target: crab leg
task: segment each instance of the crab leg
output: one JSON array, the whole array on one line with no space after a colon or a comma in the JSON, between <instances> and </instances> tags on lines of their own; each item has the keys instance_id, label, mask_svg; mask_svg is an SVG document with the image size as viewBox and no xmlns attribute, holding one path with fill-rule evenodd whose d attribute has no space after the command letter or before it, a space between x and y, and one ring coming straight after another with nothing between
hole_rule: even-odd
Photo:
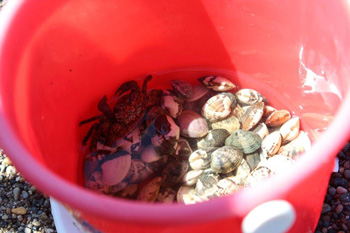
<instances>
[{"instance_id":1,"label":"crab leg","mask_svg":"<svg viewBox=\"0 0 350 233\"><path fill-rule=\"evenodd\" d=\"M134 80L132 80L124 83L119 87L115 93L115 95L119 96L126 92L130 90L139 90L139 88L138 83Z\"/></svg>"},{"instance_id":2,"label":"crab leg","mask_svg":"<svg viewBox=\"0 0 350 233\"><path fill-rule=\"evenodd\" d=\"M98 106L98 110L102 112L107 118L108 119L112 121L113 123L116 120L114 115L111 109L107 103L107 97L105 96L99 101Z\"/></svg>"}]
</instances>

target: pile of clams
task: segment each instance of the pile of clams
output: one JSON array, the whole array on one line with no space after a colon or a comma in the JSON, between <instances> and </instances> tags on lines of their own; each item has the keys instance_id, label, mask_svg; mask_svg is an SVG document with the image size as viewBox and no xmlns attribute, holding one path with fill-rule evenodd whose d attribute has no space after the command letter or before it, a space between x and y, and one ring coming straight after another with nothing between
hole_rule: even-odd
<instances>
[{"instance_id":1,"label":"pile of clams","mask_svg":"<svg viewBox=\"0 0 350 233\"><path fill-rule=\"evenodd\" d=\"M107 195L149 202L192 204L231 194L245 187L254 185L274 174L278 174L293 164L295 156L310 149L311 143L306 133L300 129L300 119L296 116L292 116L288 110L273 108L262 94L252 89L238 89L235 84L225 77L210 75L198 79L199 83L192 85L183 80L171 80L172 89L162 90L147 90L145 82L142 90L133 84L133 88L129 88L127 83L122 84L123 94L115 96L108 101L104 97L103 104L99 103L99 110L103 115L84 120L82 124L99 119L92 127L82 143L90 145L85 154L85 187ZM128 112L122 113L130 120L126 122L120 115L120 110L114 112L110 106L117 103L120 99L130 103ZM115 129L131 129L123 134ZM135 109L141 105L143 109ZM152 79L148 76L147 81Z\"/></svg>"}]
</instances>

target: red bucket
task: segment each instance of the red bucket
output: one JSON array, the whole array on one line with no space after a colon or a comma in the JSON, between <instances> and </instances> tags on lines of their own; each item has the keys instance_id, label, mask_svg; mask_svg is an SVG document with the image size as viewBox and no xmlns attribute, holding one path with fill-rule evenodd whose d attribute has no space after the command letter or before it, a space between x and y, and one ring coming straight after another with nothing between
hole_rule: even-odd
<instances>
[{"instance_id":1,"label":"red bucket","mask_svg":"<svg viewBox=\"0 0 350 233\"><path fill-rule=\"evenodd\" d=\"M81 220L89 223L94 228L104 232L236 232L241 231L243 218L259 205L269 201L282 200L289 204L296 217L289 232L312 232L315 228L319 217L329 178L333 168L335 155L349 137L350 127L350 62L350 35L349 6L347 1L291 0L272 1L244 0L233 1L189 0L162 0L144 1L110 0L98 1L76 0L42 0L30 1L9 1L0 14L0 135L1 144L20 172L43 192L68 205ZM152 73L154 78L150 83L151 87L167 87L170 79L179 78L193 82L203 74L221 74L230 77L237 85L258 90L269 99L276 108L286 108L301 118L302 127L313 141L312 149L301 157L291 169L255 187L240 191L230 196L190 206L140 203L99 195L82 187L82 160L78 152L81 141L88 128L78 128L79 121L95 114L98 100L105 94L110 97L122 82Z\"/></svg>"}]
</instances>

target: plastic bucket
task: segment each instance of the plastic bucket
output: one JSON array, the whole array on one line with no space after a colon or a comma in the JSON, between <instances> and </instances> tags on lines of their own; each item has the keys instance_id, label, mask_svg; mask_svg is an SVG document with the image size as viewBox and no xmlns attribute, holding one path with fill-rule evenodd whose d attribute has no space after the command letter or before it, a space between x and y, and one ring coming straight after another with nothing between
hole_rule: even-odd
<instances>
[{"instance_id":1,"label":"plastic bucket","mask_svg":"<svg viewBox=\"0 0 350 233\"><path fill-rule=\"evenodd\" d=\"M334 157L348 138L350 129L350 97L349 93L350 81L349 4L345 1L294 0L268 1L212 1L208 0L176 1L127 1L45 0L27 1L8 1L0 16L0 133L1 145L9 155L20 172L41 190L74 210L74 214L83 222L87 221L93 228L106 232L225 232L240 231L243 218L258 205L273 200L284 200L292 206L296 219L292 224L291 232L313 232L318 221L329 177L334 165ZM88 128L78 128L78 122L96 113L97 102L105 94L111 96L119 84L127 80L143 76L150 73L155 75L150 87L165 87L173 77L194 81L201 75L209 73L228 74L238 86L258 89L269 99L275 107L286 107L302 118L302 127L314 141L311 151L303 155L293 168L253 188L243 190L230 196L195 205L155 205L123 200L100 195L85 189L81 185L82 158L78 154L79 145Z\"/></svg>"}]
</instances>

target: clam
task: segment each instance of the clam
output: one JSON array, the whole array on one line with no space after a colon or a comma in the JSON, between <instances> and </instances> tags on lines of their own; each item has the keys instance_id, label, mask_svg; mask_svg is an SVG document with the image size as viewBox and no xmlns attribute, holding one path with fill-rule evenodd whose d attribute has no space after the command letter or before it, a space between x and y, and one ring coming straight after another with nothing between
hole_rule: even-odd
<instances>
[{"instance_id":1,"label":"clam","mask_svg":"<svg viewBox=\"0 0 350 233\"><path fill-rule=\"evenodd\" d=\"M238 100L240 104L245 105L251 105L264 101L265 99L260 93L252 89L242 89L237 92L236 93L237 100Z\"/></svg>"},{"instance_id":2,"label":"clam","mask_svg":"<svg viewBox=\"0 0 350 233\"><path fill-rule=\"evenodd\" d=\"M117 184L123 180L126 176L129 170L130 170L131 162L131 155L125 155L109 160L105 161L101 166L102 174L102 182L106 185L112 186Z\"/></svg>"},{"instance_id":3,"label":"clam","mask_svg":"<svg viewBox=\"0 0 350 233\"><path fill-rule=\"evenodd\" d=\"M228 79L221 76L209 75L210 76L205 76L198 79L198 80L208 88L212 89L215 91L228 91L233 89L236 88L236 85L234 84Z\"/></svg>"},{"instance_id":4,"label":"clam","mask_svg":"<svg viewBox=\"0 0 350 233\"><path fill-rule=\"evenodd\" d=\"M299 133L297 137L293 140L287 144L283 146L281 146L278 152L278 154L281 154L292 158L299 154L303 152L308 151L311 149L311 142L309 138L305 132L303 131L299 131Z\"/></svg>"},{"instance_id":5,"label":"clam","mask_svg":"<svg viewBox=\"0 0 350 233\"><path fill-rule=\"evenodd\" d=\"M269 105L265 105L264 108L263 117L264 117L266 118L274 112L277 110L273 107Z\"/></svg>"},{"instance_id":6,"label":"clam","mask_svg":"<svg viewBox=\"0 0 350 233\"><path fill-rule=\"evenodd\" d=\"M257 133L263 140L269 133L269 131L267 127L264 123L262 123L258 124L254 129L253 132Z\"/></svg>"},{"instance_id":7,"label":"clam","mask_svg":"<svg viewBox=\"0 0 350 233\"><path fill-rule=\"evenodd\" d=\"M137 200L148 202L153 202L156 200L160 189L161 177L156 177L154 178L144 186L143 187L140 191L137 197Z\"/></svg>"},{"instance_id":8,"label":"clam","mask_svg":"<svg viewBox=\"0 0 350 233\"><path fill-rule=\"evenodd\" d=\"M205 138L201 139L197 144L198 148L215 147L220 147L224 145L225 141L225 140L229 135L228 131L225 129L214 129L209 131Z\"/></svg>"},{"instance_id":9,"label":"clam","mask_svg":"<svg viewBox=\"0 0 350 233\"><path fill-rule=\"evenodd\" d=\"M265 121L265 124L270 127L277 127L282 125L290 119L291 119L291 114L286 110L277 110L270 114Z\"/></svg>"},{"instance_id":10,"label":"clam","mask_svg":"<svg viewBox=\"0 0 350 233\"><path fill-rule=\"evenodd\" d=\"M285 144L295 139L299 133L300 127L300 122L299 117L294 117L289 120L282 125L279 131L280 132L283 139L283 144Z\"/></svg>"},{"instance_id":11,"label":"clam","mask_svg":"<svg viewBox=\"0 0 350 233\"><path fill-rule=\"evenodd\" d=\"M241 179L239 180L243 181L247 178L251 171L250 167L246 160L243 157L239 165L236 169L229 173L233 176L237 178L235 179Z\"/></svg>"},{"instance_id":12,"label":"clam","mask_svg":"<svg viewBox=\"0 0 350 233\"><path fill-rule=\"evenodd\" d=\"M190 171L189 171L183 176L182 181L184 185L192 186L192 185L196 184L196 181L197 183L199 177L203 172L203 170L192 170Z\"/></svg>"},{"instance_id":13,"label":"clam","mask_svg":"<svg viewBox=\"0 0 350 233\"><path fill-rule=\"evenodd\" d=\"M171 203L175 200L176 194L176 192L171 188L161 188L158 194L156 201L162 203Z\"/></svg>"},{"instance_id":14,"label":"clam","mask_svg":"<svg viewBox=\"0 0 350 233\"><path fill-rule=\"evenodd\" d=\"M217 189L217 184L219 180L219 176L218 173L211 169L206 169L199 177L195 187L196 193L199 196L204 199L208 199L213 197L215 194L218 188Z\"/></svg>"},{"instance_id":15,"label":"clam","mask_svg":"<svg viewBox=\"0 0 350 233\"><path fill-rule=\"evenodd\" d=\"M175 118L179 117L178 116L182 111L182 103L183 101L177 96L176 96L174 92L167 90L165 90L161 99L161 106L171 117Z\"/></svg>"},{"instance_id":16,"label":"clam","mask_svg":"<svg viewBox=\"0 0 350 233\"><path fill-rule=\"evenodd\" d=\"M174 153L176 149L179 137L180 137L180 130L179 128L171 117L167 115L160 115L154 120L152 128L153 126L154 130L154 133L152 133L152 143L158 153L170 155Z\"/></svg>"},{"instance_id":17,"label":"clam","mask_svg":"<svg viewBox=\"0 0 350 233\"><path fill-rule=\"evenodd\" d=\"M171 80L171 85L174 90L179 97L184 98L190 98L192 95L192 85L185 81L181 80Z\"/></svg>"},{"instance_id":18,"label":"clam","mask_svg":"<svg viewBox=\"0 0 350 233\"><path fill-rule=\"evenodd\" d=\"M265 138L262 142L261 147L263 152L267 154L267 156L274 156L278 151L281 145L282 139L281 134L277 131L275 132L274 132L265 137Z\"/></svg>"},{"instance_id":19,"label":"clam","mask_svg":"<svg viewBox=\"0 0 350 233\"><path fill-rule=\"evenodd\" d=\"M261 161L262 159L260 155L260 153L256 152L250 154L246 154L245 153L244 158L247 162L251 170L254 170L258 165Z\"/></svg>"},{"instance_id":20,"label":"clam","mask_svg":"<svg viewBox=\"0 0 350 233\"><path fill-rule=\"evenodd\" d=\"M212 152L217 148L212 148L208 150L207 148L205 149L199 149L195 151L190 155L189 159L189 163L192 169L196 170L200 170L210 167L211 157Z\"/></svg>"},{"instance_id":21,"label":"clam","mask_svg":"<svg viewBox=\"0 0 350 233\"><path fill-rule=\"evenodd\" d=\"M256 133L250 131L242 130L236 130L226 139L225 144L227 146L233 146L237 148L243 152L244 154L248 154L252 153L260 148L261 144L262 141L260 136Z\"/></svg>"},{"instance_id":22,"label":"clam","mask_svg":"<svg viewBox=\"0 0 350 233\"><path fill-rule=\"evenodd\" d=\"M185 139L181 137L180 136L176 150L173 155L175 158L179 158L181 157L183 158L187 158L192 154L192 150L188 141Z\"/></svg>"},{"instance_id":23,"label":"clam","mask_svg":"<svg viewBox=\"0 0 350 233\"><path fill-rule=\"evenodd\" d=\"M161 156L157 153L152 145L150 145L143 149L143 150L141 154L141 159L146 163L151 163L159 160L163 156Z\"/></svg>"},{"instance_id":24,"label":"clam","mask_svg":"<svg viewBox=\"0 0 350 233\"><path fill-rule=\"evenodd\" d=\"M236 104L236 105L232 110L232 115L236 117L241 123L242 121L242 119L245 112L242 107L238 104Z\"/></svg>"},{"instance_id":25,"label":"clam","mask_svg":"<svg viewBox=\"0 0 350 233\"><path fill-rule=\"evenodd\" d=\"M292 158L279 154L276 155L268 159L265 166L269 168L270 169L272 173L277 174L282 172L286 170L295 162Z\"/></svg>"},{"instance_id":26,"label":"clam","mask_svg":"<svg viewBox=\"0 0 350 233\"><path fill-rule=\"evenodd\" d=\"M189 164L187 160L174 160L174 161L167 163L161 174L162 180L162 187L171 187L178 184L182 179L188 170L189 166Z\"/></svg>"},{"instance_id":27,"label":"clam","mask_svg":"<svg viewBox=\"0 0 350 233\"><path fill-rule=\"evenodd\" d=\"M204 200L197 195L196 196L196 192L194 188L189 186L182 186L178 189L176 197L178 203L182 203L187 205L189 204L193 204L198 203L203 201Z\"/></svg>"},{"instance_id":28,"label":"clam","mask_svg":"<svg viewBox=\"0 0 350 233\"><path fill-rule=\"evenodd\" d=\"M231 112L231 110L235 107L236 103L235 99L231 99L234 98L233 94L229 95L224 93L220 93L210 98L204 105L202 109L202 114L208 121L213 122L221 120L227 117Z\"/></svg>"},{"instance_id":29,"label":"clam","mask_svg":"<svg viewBox=\"0 0 350 233\"><path fill-rule=\"evenodd\" d=\"M209 89L204 86L200 84L196 84L198 85L194 85L192 89L192 96L186 99L187 104L189 102L193 102L200 99L204 96L209 92Z\"/></svg>"},{"instance_id":30,"label":"clam","mask_svg":"<svg viewBox=\"0 0 350 233\"><path fill-rule=\"evenodd\" d=\"M264 104L264 102L260 102L256 104L254 104L248 108L248 109L244 114L242 117L242 129L245 130L249 130L253 128L261 119L263 114Z\"/></svg>"},{"instance_id":31,"label":"clam","mask_svg":"<svg viewBox=\"0 0 350 233\"><path fill-rule=\"evenodd\" d=\"M242 185L240 183L236 182L233 180L229 178L223 178L217 182L217 186L218 188L215 194L215 196L220 197L229 195L237 191L242 188Z\"/></svg>"},{"instance_id":32,"label":"clam","mask_svg":"<svg viewBox=\"0 0 350 233\"><path fill-rule=\"evenodd\" d=\"M238 167L241 163L243 158L243 153L239 150L236 148L232 146L223 146L216 150L212 153L211 168L215 171L219 173L228 173L232 171Z\"/></svg>"},{"instance_id":33,"label":"clam","mask_svg":"<svg viewBox=\"0 0 350 233\"><path fill-rule=\"evenodd\" d=\"M116 141L116 146L120 149L124 150L131 154L136 154L140 148L141 146L141 135L140 130L141 129L137 128L135 129L125 137L123 138L118 138Z\"/></svg>"},{"instance_id":34,"label":"clam","mask_svg":"<svg viewBox=\"0 0 350 233\"><path fill-rule=\"evenodd\" d=\"M208 125L206 121L202 116L195 112L190 110L185 110L179 115L178 120L179 126L181 131L181 135L185 137L195 138L199 138L205 136L208 132Z\"/></svg>"},{"instance_id":35,"label":"clam","mask_svg":"<svg viewBox=\"0 0 350 233\"><path fill-rule=\"evenodd\" d=\"M260 183L271 175L271 170L268 168L264 166L259 166L259 167L253 170L246 179L244 183L245 186L253 186L259 183Z\"/></svg>"},{"instance_id":36,"label":"clam","mask_svg":"<svg viewBox=\"0 0 350 233\"><path fill-rule=\"evenodd\" d=\"M130 169L125 179L129 181L129 183L136 184L134 183L139 183L149 177L155 172L147 166L142 160L136 159L132 159Z\"/></svg>"},{"instance_id":37,"label":"clam","mask_svg":"<svg viewBox=\"0 0 350 233\"><path fill-rule=\"evenodd\" d=\"M104 184L102 181L102 175L100 171L95 171L95 172L91 174L90 178L85 182L85 186L86 188L94 190L100 193L108 194L109 186Z\"/></svg>"},{"instance_id":38,"label":"clam","mask_svg":"<svg viewBox=\"0 0 350 233\"><path fill-rule=\"evenodd\" d=\"M240 123L239 119L234 116L235 115L230 115L230 116L222 120L215 122L214 121L211 125L212 129L223 129L227 130L230 134L234 131L238 129L240 129Z\"/></svg>"}]
</instances>

